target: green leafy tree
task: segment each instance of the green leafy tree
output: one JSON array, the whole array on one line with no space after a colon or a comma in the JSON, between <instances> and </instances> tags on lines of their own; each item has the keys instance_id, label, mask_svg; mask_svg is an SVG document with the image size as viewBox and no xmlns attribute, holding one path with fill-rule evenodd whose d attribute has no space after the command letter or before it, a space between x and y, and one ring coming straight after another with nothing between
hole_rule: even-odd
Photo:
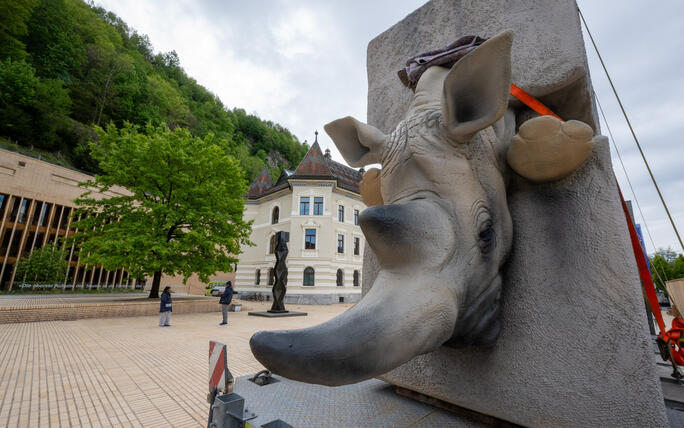
<instances>
[{"instance_id":1,"label":"green leafy tree","mask_svg":"<svg viewBox=\"0 0 684 428\"><path fill-rule=\"evenodd\" d=\"M53 285L64 282L68 268L68 262L65 260L64 253L58 248L49 245L35 250L27 257L20 260L17 264L15 277L17 282L25 284L44 284Z\"/></svg>"},{"instance_id":2,"label":"green leafy tree","mask_svg":"<svg viewBox=\"0 0 684 428\"><path fill-rule=\"evenodd\" d=\"M36 6L37 0L10 0L0 2L0 59L7 57L18 59L22 59L26 57L25 45L21 39L28 34L27 21L31 15L32 9Z\"/></svg>"},{"instance_id":3,"label":"green leafy tree","mask_svg":"<svg viewBox=\"0 0 684 428\"><path fill-rule=\"evenodd\" d=\"M57 132L65 126L70 105L68 93L59 79L41 79L35 76L35 70L24 60L14 61L9 58L0 62L0 134L24 143L47 149L60 149L61 140Z\"/></svg>"},{"instance_id":4,"label":"green leafy tree","mask_svg":"<svg viewBox=\"0 0 684 428\"><path fill-rule=\"evenodd\" d=\"M247 190L243 173L237 160L226 154L225 142L215 141L213 134L201 139L180 128L171 131L165 126L148 125L142 133L128 123L121 130L112 125L105 130L98 128L99 142L91 144L91 155L98 163L102 173L83 185L89 189L98 188L101 192L116 191L112 197L103 199L90 190L76 200L78 207L74 215L82 218L72 226L80 231L72 237L80 248L81 264L100 265L109 270L125 267L134 277L154 276L149 298L157 298L162 274L182 275L185 280L195 273L204 281L217 271L230 272L242 245L249 244L250 224L243 220L244 196Z\"/></svg>"},{"instance_id":5,"label":"green leafy tree","mask_svg":"<svg viewBox=\"0 0 684 428\"><path fill-rule=\"evenodd\" d=\"M666 292L665 283L667 281L684 277L684 255L677 253L670 248L666 249L660 248L651 257L650 269L652 277L657 287L658 288Z\"/></svg>"}]
</instances>

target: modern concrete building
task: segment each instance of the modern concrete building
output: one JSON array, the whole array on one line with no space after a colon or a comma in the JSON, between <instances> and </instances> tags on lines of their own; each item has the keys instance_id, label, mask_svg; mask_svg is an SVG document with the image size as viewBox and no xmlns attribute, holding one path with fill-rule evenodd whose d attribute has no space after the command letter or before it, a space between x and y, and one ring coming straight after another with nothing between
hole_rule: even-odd
<instances>
[{"instance_id":1,"label":"modern concrete building","mask_svg":"<svg viewBox=\"0 0 684 428\"><path fill-rule=\"evenodd\" d=\"M70 215L75 206L74 199L85 191L77 184L91 179L90 175L17 153L0 149L0 289L5 289L16 285L22 280L15 277L14 267L18 261L27 256L33 251L45 245L60 245L65 257L69 262L69 270L62 284L67 287L112 287L144 285L146 280L135 281L123 268L115 271L107 271L97 266L78 266L78 258L77 251L59 242L59 238L75 233L71 226L72 220ZM162 286L170 285L174 291L192 294L204 294L205 286L195 275L184 285L181 277L162 276ZM214 280L234 280L234 273L219 273L210 278ZM126 190L122 188L115 188L99 196L106 197L125 194Z\"/></svg>"},{"instance_id":2,"label":"modern concrete building","mask_svg":"<svg viewBox=\"0 0 684 428\"><path fill-rule=\"evenodd\" d=\"M253 220L251 240L256 246L243 246L236 274L236 289L240 291L242 297L257 294L270 298L273 279L275 233L279 231L289 232L289 253L287 258L288 274L286 303L320 303L355 302L361 298L361 271L363 256L364 238L358 223L358 215L365 207L358 188L363 173L331 160L328 150L324 156L316 139L311 148L294 172L284 171L274 184L265 166L250 187L245 207L245 219Z\"/></svg>"}]
</instances>

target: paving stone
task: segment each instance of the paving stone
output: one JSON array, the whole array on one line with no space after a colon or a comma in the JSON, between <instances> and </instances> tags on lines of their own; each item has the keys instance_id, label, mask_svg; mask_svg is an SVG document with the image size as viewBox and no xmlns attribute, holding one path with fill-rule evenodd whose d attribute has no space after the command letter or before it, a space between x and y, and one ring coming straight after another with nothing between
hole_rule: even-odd
<instances>
[{"instance_id":1,"label":"paving stone","mask_svg":"<svg viewBox=\"0 0 684 428\"><path fill-rule=\"evenodd\" d=\"M228 366L235 377L253 374L264 368L253 358L249 349L249 338L257 330L306 327L320 323L350 308L349 304L324 306L287 306L293 310L306 310L310 316L281 319L249 317L246 312L229 313L230 327L219 326L220 313L172 314L172 328L161 329L157 325L159 315L115 318L0 324L0 427L68 427L74 426L96 427L205 426L209 408L206 402L208 340L218 340L228 345ZM267 303L249 302L250 309L267 310ZM68 311L73 308L65 304L60 311ZM4 295L0 302L6 303Z\"/></svg>"}]
</instances>

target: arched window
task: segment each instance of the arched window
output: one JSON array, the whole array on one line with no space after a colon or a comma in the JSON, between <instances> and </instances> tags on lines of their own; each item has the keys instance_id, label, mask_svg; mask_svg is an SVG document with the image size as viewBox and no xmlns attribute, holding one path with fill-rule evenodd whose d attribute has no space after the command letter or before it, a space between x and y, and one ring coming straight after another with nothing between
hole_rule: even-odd
<instances>
[{"instance_id":1,"label":"arched window","mask_svg":"<svg viewBox=\"0 0 684 428\"><path fill-rule=\"evenodd\" d=\"M256 272L255 279L255 283L256 285L260 285L260 269L257 269Z\"/></svg>"},{"instance_id":2,"label":"arched window","mask_svg":"<svg viewBox=\"0 0 684 428\"><path fill-rule=\"evenodd\" d=\"M344 284L344 275L342 269L338 269L337 271L336 278L336 285L339 286L343 286Z\"/></svg>"},{"instance_id":3,"label":"arched window","mask_svg":"<svg viewBox=\"0 0 684 428\"><path fill-rule=\"evenodd\" d=\"M273 285L275 280L275 277L274 268L269 268L269 274L268 281L268 285Z\"/></svg>"},{"instance_id":4,"label":"arched window","mask_svg":"<svg viewBox=\"0 0 684 428\"><path fill-rule=\"evenodd\" d=\"M274 254L276 245L276 236L275 234L271 236L269 244L269 254Z\"/></svg>"},{"instance_id":5,"label":"arched window","mask_svg":"<svg viewBox=\"0 0 684 428\"><path fill-rule=\"evenodd\" d=\"M306 286L314 286L314 277L315 273L313 268L309 267L308 267L304 269L303 280L303 285Z\"/></svg>"},{"instance_id":6,"label":"arched window","mask_svg":"<svg viewBox=\"0 0 684 428\"><path fill-rule=\"evenodd\" d=\"M277 206L273 208L272 215L272 224L277 224L279 221L279 207Z\"/></svg>"},{"instance_id":7,"label":"arched window","mask_svg":"<svg viewBox=\"0 0 684 428\"><path fill-rule=\"evenodd\" d=\"M354 270L353 275L353 286L359 286L359 279L360 275L358 270Z\"/></svg>"}]
</instances>

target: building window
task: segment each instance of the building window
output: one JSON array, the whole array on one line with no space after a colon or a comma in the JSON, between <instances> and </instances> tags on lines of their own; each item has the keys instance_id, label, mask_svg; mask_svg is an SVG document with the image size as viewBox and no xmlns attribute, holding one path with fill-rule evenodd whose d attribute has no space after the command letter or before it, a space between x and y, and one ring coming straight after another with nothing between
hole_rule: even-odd
<instances>
[{"instance_id":1,"label":"building window","mask_svg":"<svg viewBox=\"0 0 684 428\"><path fill-rule=\"evenodd\" d=\"M277 206L273 208L272 215L272 224L277 224L279 221L279 207Z\"/></svg>"},{"instance_id":2,"label":"building window","mask_svg":"<svg viewBox=\"0 0 684 428\"><path fill-rule=\"evenodd\" d=\"M360 275L358 270L355 270L353 274L353 286L358 287L359 285L359 279Z\"/></svg>"},{"instance_id":3,"label":"building window","mask_svg":"<svg viewBox=\"0 0 684 428\"><path fill-rule=\"evenodd\" d=\"M31 246L33 241L35 237L35 232L30 232L26 241L25 242L23 250L24 254L29 254L31 250Z\"/></svg>"},{"instance_id":4,"label":"building window","mask_svg":"<svg viewBox=\"0 0 684 428\"><path fill-rule=\"evenodd\" d=\"M11 235L11 228L6 228L4 233L3 236L2 243L0 246L0 255L4 256L6 251L9 246Z\"/></svg>"},{"instance_id":5,"label":"building window","mask_svg":"<svg viewBox=\"0 0 684 428\"><path fill-rule=\"evenodd\" d=\"M313 268L309 267L308 267L304 269L303 280L303 285L306 286L314 286L314 279L315 273Z\"/></svg>"},{"instance_id":6,"label":"building window","mask_svg":"<svg viewBox=\"0 0 684 428\"><path fill-rule=\"evenodd\" d=\"M275 275L274 268L269 268L269 274L268 281L268 285L273 285L275 280Z\"/></svg>"},{"instance_id":7,"label":"building window","mask_svg":"<svg viewBox=\"0 0 684 428\"><path fill-rule=\"evenodd\" d=\"M340 222L344 222L344 207L343 205L339 205L338 208L338 221Z\"/></svg>"},{"instance_id":8,"label":"building window","mask_svg":"<svg viewBox=\"0 0 684 428\"><path fill-rule=\"evenodd\" d=\"M42 227L42 226L46 226L49 218L50 213L52 209L52 204L50 203L45 203L43 211L38 225Z\"/></svg>"},{"instance_id":9,"label":"building window","mask_svg":"<svg viewBox=\"0 0 684 428\"><path fill-rule=\"evenodd\" d=\"M9 196L4 194L0 194L0 219L4 217L5 210L8 204Z\"/></svg>"},{"instance_id":10,"label":"building window","mask_svg":"<svg viewBox=\"0 0 684 428\"><path fill-rule=\"evenodd\" d=\"M353 254L355 255L359 255L360 253L360 238L356 237L354 237L354 250Z\"/></svg>"},{"instance_id":11,"label":"building window","mask_svg":"<svg viewBox=\"0 0 684 428\"><path fill-rule=\"evenodd\" d=\"M62 229L66 229L66 228L69 224L69 217L71 214L71 208L67 207L64 207L64 210L62 214L62 219L60 224L60 228Z\"/></svg>"},{"instance_id":12,"label":"building window","mask_svg":"<svg viewBox=\"0 0 684 428\"><path fill-rule=\"evenodd\" d=\"M315 197L314 200L314 210L313 214L316 215L322 215L323 213L323 197Z\"/></svg>"},{"instance_id":13,"label":"building window","mask_svg":"<svg viewBox=\"0 0 684 428\"><path fill-rule=\"evenodd\" d=\"M31 223L33 226L38 225L38 222L40 218L41 214L43 210L43 202L38 201L37 200L36 205L34 208L33 217Z\"/></svg>"},{"instance_id":14,"label":"building window","mask_svg":"<svg viewBox=\"0 0 684 428\"><path fill-rule=\"evenodd\" d=\"M316 249L316 230L314 229L306 229L305 232L305 249Z\"/></svg>"},{"instance_id":15,"label":"building window","mask_svg":"<svg viewBox=\"0 0 684 428\"><path fill-rule=\"evenodd\" d=\"M12 199L12 204L10 212L9 221L14 223L17 217L17 214L19 210L19 206L21 201L21 198L14 196Z\"/></svg>"},{"instance_id":16,"label":"building window","mask_svg":"<svg viewBox=\"0 0 684 428\"><path fill-rule=\"evenodd\" d=\"M276 245L276 236L275 234L271 236L269 243L269 254L274 254Z\"/></svg>"},{"instance_id":17,"label":"building window","mask_svg":"<svg viewBox=\"0 0 684 428\"><path fill-rule=\"evenodd\" d=\"M16 257L18 254L20 244L21 240L22 231L20 230L15 230L14 234L12 238L9 253L9 257Z\"/></svg>"},{"instance_id":18,"label":"building window","mask_svg":"<svg viewBox=\"0 0 684 428\"><path fill-rule=\"evenodd\" d=\"M309 197L301 197L300 200L300 215L308 215L309 213Z\"/></svg>"},{"instance_id":19,"label":"building window","mask_svg":"<svg viewBox=\"0 0 684 428\"><path fill-rule=\"evenodd\" d=\"M17 222L22 224L28 222L27 216L29 207L32 200L28 199L24 199L21 205L21 207L18 215Z\"/></svg>"},{"instance_id":20,"label":"building window","mask_svg":"<svg viewBox=\"0 0 684 428\"><path fill-rule=\"evenodd\" d=\"M7 262L6 266L5 271L3 275L0 279L0 288L5 288L11 277L13 266L13 264Z\"/></svg>"},{"instance_id":21,"label":"building window","mask_svg":"<svg viewBox=\"0 0 684 428\"><path fill-rule=\"evenodd\" d=\"M342 269L338 269L337 271L336 278L336 285L339 286L343 286L344 284L344 277Z\"/></svg>"},{"instance_id":22,"label":"building window","mask_svg":"<svg viewBox=\"0 0 684 428\"><path fill-rule=\"evenodd\" d=\"M94 285L99 286L100 282L101 273L102 273L101 267L98 267L94 270L91 282L91 285Z\"/></svg>"},{"instance_id":23,"label":"building window","mask_svg":"<svg viewBox=\"0 0 684 428\"><path fill-rule=\"evenodd\" d=\"M258 269L256 270L255 279L255 285L260 285L260 277L261 273L260 269Z\"/></svg>"},{"instance_id":24,"label":"building window","mask_svg":"<svg viewBox=\"0 0 684 428\"><path fill-rule=\"evenodd\" d=\"M60 205L55 205L55 211L53 215L52 224L52 228L58 228L59 220L62 213L63 207Z\"/></svg>"},{"instance_id":25,"label":"building window","mask_svg":"<svg viewBox=\"0 0 684 428\"><path fill-rule=\"evenodd\" d=\"M355 209L354 210L354 224L357 225L359 224L359 210Z\"/></svg>"},{"instance_id":26,"label":"building window","mask_svg":"<svg viewBox=\"0 0 684 428\"><path fill-rule=\"evenodd\" d=\"M38 249L42 247L45 236L44 232L39 232L36 236L34 245L34 249Z\"/></svg>"},{"instance_id":27,"label":"building window","mask_svg":"<svg viewBox=\"0 0 684 428\"><path fill-rule=\"evenodd\" d=\"M340 234L338 234L337 237L337 252L340 253L344 253L344 236Z\"/></svg>"}]
</instances>

